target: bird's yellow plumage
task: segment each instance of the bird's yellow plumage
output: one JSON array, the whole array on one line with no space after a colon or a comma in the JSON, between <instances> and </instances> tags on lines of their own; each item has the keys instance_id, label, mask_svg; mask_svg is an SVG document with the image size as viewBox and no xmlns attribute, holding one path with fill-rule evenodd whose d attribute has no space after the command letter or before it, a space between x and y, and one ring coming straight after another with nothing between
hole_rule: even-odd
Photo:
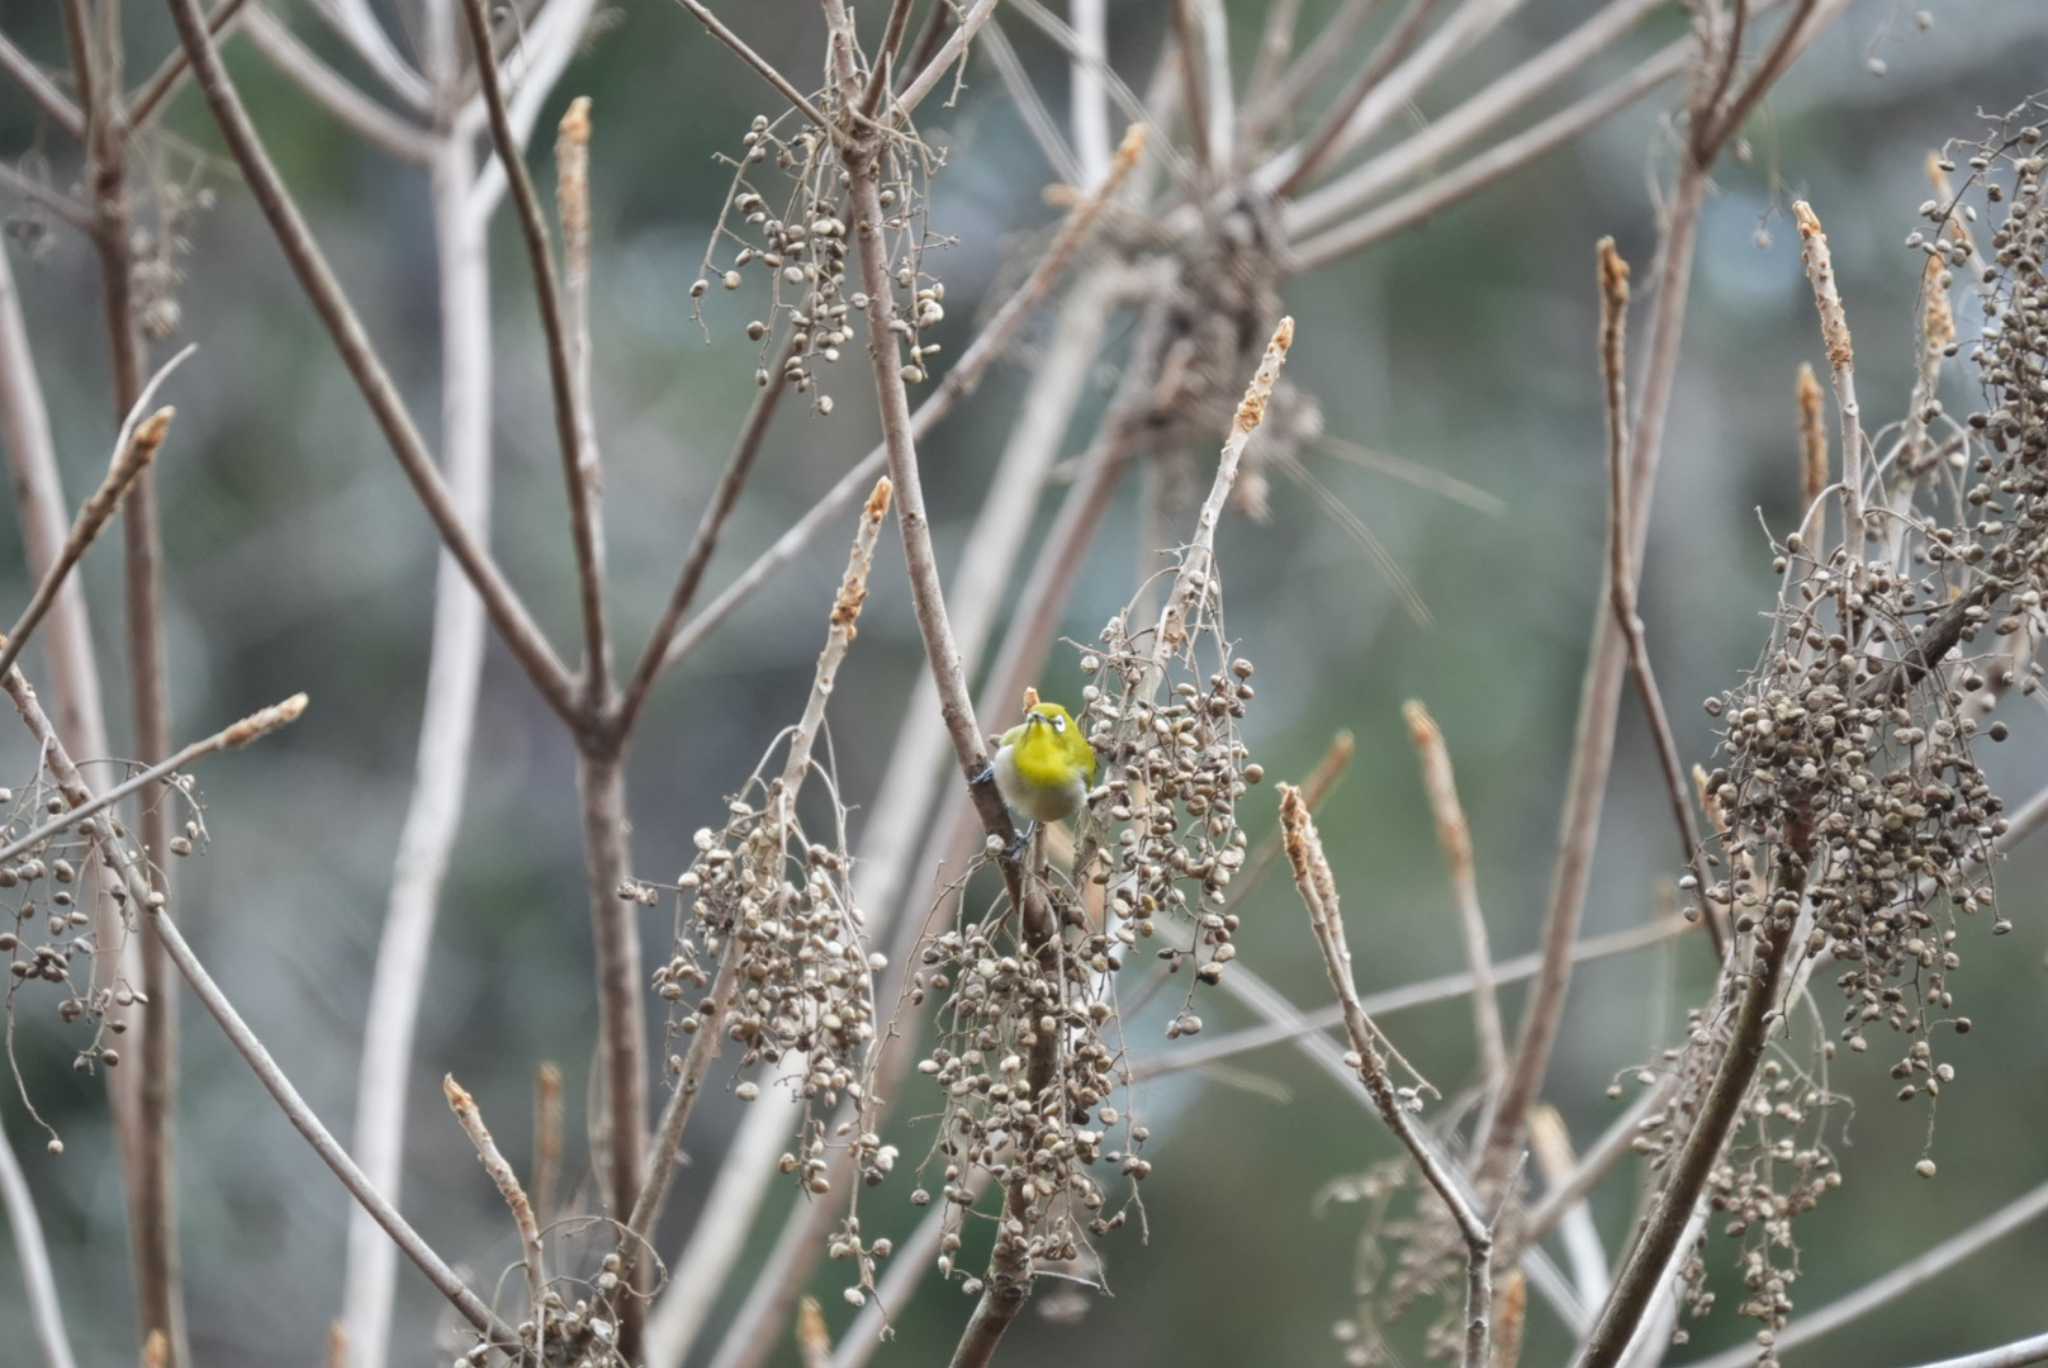
<instances>
[{"instance_id":1,"label":"bird's yellow plumage","mask_svg":"<svg viewBox=\"0 0 2048 1368\"><path fill-rule=\"evenodd\" d=\"M1075 720L1059 704L1038 703L1027 712L1025 721L1005 734L991 768L1002 796L1012 809L1036 821L1059 821L1079 813L1097 769L1096 754Z\"/></svg>"}]
</instances>

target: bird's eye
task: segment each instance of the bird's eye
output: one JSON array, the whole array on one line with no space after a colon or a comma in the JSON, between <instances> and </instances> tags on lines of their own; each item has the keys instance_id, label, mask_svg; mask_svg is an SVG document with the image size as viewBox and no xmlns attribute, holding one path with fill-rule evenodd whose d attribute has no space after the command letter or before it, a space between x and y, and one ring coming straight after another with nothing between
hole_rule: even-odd
<instances>
[{"instance_id":1,"label":"bird's eye","mask_svg":"<svg viewBox=\"0 0 2048 1368\"><path fill-rule=\"evenodd\" d=\"M1064 732L1066 725L1066 719L1056 715L1052 719L1052 723L1056 732Z\"/></svg>"}]
</instances>

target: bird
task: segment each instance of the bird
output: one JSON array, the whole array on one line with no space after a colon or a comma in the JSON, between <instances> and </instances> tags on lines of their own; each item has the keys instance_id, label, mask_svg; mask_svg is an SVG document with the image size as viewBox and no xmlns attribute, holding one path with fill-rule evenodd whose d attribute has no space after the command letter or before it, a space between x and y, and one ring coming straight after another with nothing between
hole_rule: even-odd
<instances>
[{"instance_id":1,"label":"bird","mask_svg":"<svg viewBox=\"0 0 2048 1368\"><path fill-rule=\"evenodd\" d=\"M1007 806L1030 822L1018 846L1027 842L1036 823L1068 819L1080 811L1098 767L1095 750L1066 709L1057 703L1036 702L1027 711L1024 721L1004 734L992 762L980 778L993 779Z\"/></svg>"}]
</instances>

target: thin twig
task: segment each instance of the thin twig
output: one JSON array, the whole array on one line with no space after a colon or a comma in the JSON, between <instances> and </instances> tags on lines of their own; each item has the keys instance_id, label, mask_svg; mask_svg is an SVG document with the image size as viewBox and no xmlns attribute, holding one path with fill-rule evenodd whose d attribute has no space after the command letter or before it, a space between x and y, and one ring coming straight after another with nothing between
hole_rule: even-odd
<instances>
[{"instance_id":1,"label":"thin twig","mask_svg":"<svg viewBox=\"0 0 2048 1368\"><path fill-rule=\"evenodd\" d=\"M0 1209L5 1209L23 1279L30 1326L47 1368L78 1368L65 1326L55 1273L31 1188L4 1131L0 1127Z\"/></svg>"},{"instance_id":2,"label":"thin twig","mask_svg":"<svg viewBox=\"0 0 2048 1368\"><path fill-rule=\"evenodd\" d=\"M498 1344L516 1344L516 1338L370 1183L308 1105L193 952L164 909L164 896L152 887L135 855L121 839L100 841L99 847L128 892L132 904L158 924L164 946L180 973L290 1121L332 1171L469 1323ZM43 754L66 802L77 807L92 803L94 797L19 669L10 670L0 681Z\"/></svg>"},{"instance_id":3,"label":"thin twig","mask_svg":"<svg viewBox=\"0 0 2048 1368\"><path fill-rule=\"evenodd\" d=\"M720 477L700 516L673 590L613 710L609 729L620 745L631 735L660 672L682 652L672 650L731 514L761 452L769 426L789 386L778 379L759 389Z\"/></svg>"},{"instance_id":4,"label":"thin twig","mask_svg":"<svg viewBox=\"0 0 2048 1368\"><path fill-rule=\"evenodd\" d=\"M169 429L175 410L167 405L123 433L106 477L82 506L58 555L42 576L26 607L6 634L0 650L0 674L13 666L34 630L54 603L68 576L120 504L130 486L155 457Z\"/></svg>"},{"instance_id":5,"label":"thin twig","mask_svg":"<svg viewBox=\"0 0 2048 1368\"><path fill-rule=\"evenodd\" d=\"M1626 389L1626 320L1629 297L1629 268L1609 236L1596 245L1599 308L1599 353L1607 431L1609 588L1610 604L1626 641L1630 672L1652 733L1681 844L1680 857L1691 869L1697 902L1719 960L1726 952L1723 927L1706 900L1708 883L1703 844L1694 815L1689 786L1649 657L1644 626L1637 608L1636 585L1641 572L1633 563L1632 548L1647 541L1628 521L1633 505L1628 485L1630 461Z\"/></svg>"},{"instance_id":6,"label":"thin twig","mask_svg":"<svg viewBox=\"0 0 2048 1368\"><path fill-rule=\"evenodd\" d=\"M50 840L102 810L214 754L244 746L296 721L306 707L307 695L301 693L249 715L208 737L190 744L166 760L101 793L89 803L71 807L26 834L0 848L0 862L13 859Z\"/></svg>"},{"instance_id":7,"label":"thin twig","mask_svg":"<svg viewBox=\"0 0 2048 1368\"><path fill-rule=\"evenodd\" d=\"M394 454L447 545L470 578L507 646L554 710L573 727L581 717L574 682L482 543L471 534L389 375L274 166L204 24L196 0L168 0L182 41L192 58L196 79L250 188L317 313L321 317Z\"/></svg>"},{"instance_id":8,"label":"thin twig","mask_svg":"<svg viewBox=\"0 0 2048 1368\"><path fill-rule=\"evenodd\" d=\"M819 656L806 706L791 736L779 785L775 788L776 828L786 837L794 807L811 768L811 756L840 667L854 639L867 593L875 547L892 502L893 483L885 476L875 486L863 510L846 567L828 619L827 639ZM630 1266L637 1251L649 1245L680 1154L681 1143L705 1077L725 1035L723 1020L738 986L740 934L735 930L723 955L719 975L710 994L698 1010L697 1029L663 1116L645 1176L627 1222L627 1239L622 1242L622 1255Z\"/></svg>"},{"instance_id":9,"label":"thin twig","mask_svg":"<svg viewBox=\"0 0 2048 1368\"><path fill-rule=\"evenodd\" d=\"M1542 966L1525 1005L1509 1075L1486 1122L1478 1177L1483 1191L1504 1185L1520 1151L1525 1116L1541 1089L1562 1020L1613 749L1627 650L1625 635L1611 610L1611 587L1600 596L1574 733L1571 765L1561 812L1558 848L1541 935ZM1706 169L1684 162L1666 220L1643 395L1629 446L1626 523L1633 541L1647 535L1647 513L1662 453L1663 426L1676 375L1697 227L1707 188ZM1642 545L1628 545L1626 565L1640 565Z\"/></svg>"},{"instance_id":10,"label":"thin twig","mask_svg":"<svg viewBox=\"0 0 2048 1368\"><path fill-rule=\"evenodd\" d=\"M742 40L699 0L676 0L680 5L703 25L714 38L723 43L759 74L773 87L816 128L827 132L836 126L789 79Z\"/></svg>"},{"instance_id":11,"label":"thin twig","mask_svg":"<svg viewBox=\"0 0 2048 1368\"><path fill-rule=\"evenodd\" d=\"M1778 1354L1809 1342L1874 1311L1899 1306L1904 1295L2016 1230L2048 1214L2048 1183L2043 1184L1835 1301L1810 1312L1803 1310L1789 1326L1777 1332L1773 1348ZM1754 1347L1744 1347L1686 1366L1690 1368L1739 1368L1756 1360Z\"/></svg>"},{"instance_id":12,"label":"thin twig","mask_svg":"<svg viewBox=\"0 0 2048 1368\"><path fill-rule=\"evenodd\" d=\"M1365 1012L1355 986L1336 885L1313 820L1299 789L1283 785L1280 792L1286 851L1334 992L1342 1008L1353 1051L1349 1060L1385 1122L1408 1151L1449 1212L1466 1242L1468 1277L1463 1361L1467 1368L1488 1368L1493 1234L1463 1185L1443 1163L1434 1146L1424 1141L1404 1101L1397 1095L1380 1048L1381 1035Z\"/></svg>"},{"instance_id":13,"label":"thin twig","mask_svg":"<svg viewBox=\"0 0 2048 1368\"><path fill-rule=\"evenodd\" d=\"M85 117L77 104L29 57L4 34L0 32L0 69L16 82L45 113L74 138L83 138L85 131Z\"/></svg>"},{"instance_id":14,"label":"thin twig","mask_svg":"<svg viewBox=\"0 0 2048 1368\"><path fill-rule=\"evenodd\" d=\"M546 1281L540 1231L532 1206L510 1162L503 1156L471 1096L450 1073L442 1081L443 1096L476 1150L481 1165L499 1191L512 1218L522 1246L533 1338L527 1352L521 1353L521 1362L542 1362L546 1343Z\"/></svg>"},{"instance_id":15,"label":"thin twig","mask_svg":"<svg viewBox=\"0 0 2048 1368\"><path fill-rule=\"evenodd\" d=\"M1823 394L1810 363L1802 362L1797 373L1796 396L1799 415L1798 428L1800 486L1801 498L1799 507L1802 519L1817 516L1813 510L1830 482L1831 465L1827 433L1822 416ZM1826 536L1824 522L1816 526L1816 544L1824 545Z\"/></svg>"},{"instance_id":16,"label":"thin twig","mask_svg":"<svg viewBox=\"0 0 2048 1368\"><path fill-rule=\"evenodd\" d=\"M585 655L581 680L586 728L610 700L610 651L603 596L603 543L595 426L589 410L587 320L576 327L585 334L579 343L571 338L572 324L564 318L562 287L543 210L507 111L485 0L462 0L493 140L510 185L531 269L545 339L557 442L567 491L583 626ZM580 186L581 208L563 201L565 237L582 237L583 276L587 278L588 238L587 165L588 99L573 104L563 121L558 151L567 146L581 170L566 167L562 174L565 195ZM577 383L579 356L586 381ZM580 232L571 228L572 220L581 220ZM578 294L587 300L587 286Z\"/></svg>"},{"instance_id":17,"label":"thin twig","mask_svg":"<svg viewBox=\"0 0 2048 1368\"><path fill-rule=\"evenodd\" d=\"M1133 1075L1141 1080L1197 1068L1298 1038L1306 1031L1325 1031L1342 1024L1342 1008L1335 1006L1303 1014L1300 1024L1268 1023L1223 1033L1136 1061ZM1469 972L1440 976L1361 997L1368 1014L1376 1018L1401 1010L1456 1000L1474 992L1474 978ZM1684 935L1692 926L1680 919L1673 919L1585 940L1574 951L1574 964L1589 963L1654 947ZM1519 982L1535 976L1542 960L1534 953L1496 963L1492 976L1496 986ZM1223 981L1227 986L1236 976L1235 969Z\"/></svg>"},{"instance_id":18,"label":"thin twig","mask_svg":"<svg viewBox=\"0 0 2048 1368\"><path fill-rule=\"evenodd\" d=\"M1198 175L1207 179L1219 173L1211 138L1207 76L1202 57L1203 44L1199 21L1194 11L1194 0L1169 0L1168 8L1180 76L1180 85L1190 147Z\"/></svg>"},{"instance_id":19,"label":"thin twig","mask_svg":"<svg viewBox=\"0 0 2048 1368\"><path fill-rule=\"evenodd\" d=\"M1489 1089L1498 1087L1506 1069L1506 1050L1484 917L1479 898L1471 832L1457 790L1448 748L1434 720L1420 700L1410 700L1402 709L1420 765L1424 787L1447 865L1463 943L1473 984L1473 1010L1484 1076Z\"/></svg>"},{"instance_id":20,"label":"thin twig","mask_svg":"<svg viewBox=\"0 0 2048 1368\"><path fill-rule=\"evenodd\" d=\"M377 76L393 94L422 113L434 110L437 93L392 43L372 9L371 0L312 0L310 7L352 47L364 66Z\"/></svg>"},{"instance_id":21,"label":"thin twig","mask_svg":"<svg viewBox=\"0 0 2048 1368\"><path fill-rule=\"evenodd\" d=\"M961 57L982 26L993 16L998 0L975 0L975 6L964 14L935 55L890 102L891 110L899 120L907 120L919 104L935 89L946 73Z\"/></svg>"}]
</instances>

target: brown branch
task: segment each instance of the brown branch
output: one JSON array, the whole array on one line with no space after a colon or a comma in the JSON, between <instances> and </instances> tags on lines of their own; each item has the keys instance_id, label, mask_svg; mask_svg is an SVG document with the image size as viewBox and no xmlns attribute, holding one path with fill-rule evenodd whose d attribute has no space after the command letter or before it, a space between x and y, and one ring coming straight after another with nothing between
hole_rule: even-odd
<instances>
[{"instance_id":1,"label":"brown branch","mask_svg":"<svg viewBox=\"0 0 2048 1368\"><path fill-rule=\"evenodd\" d=\"M1633 504L1628 487L1630 458L1626 390L1626 327L1630 270L1609 236L1597 243L1597 281L1600 311L1599 352L1607 430L1609 589L1611 607L1626 641L1630 672L1652 733L1681 844L1680 857L1692 872L1699 913L1712 939L1717 960L1727 952L1722 925L1705 899L1708 882L1703 843L1694 816L1688 782L1649 658L1644 625L1637 609L1636 586L1641 572L1633 563L1632 547L1646 544L1646 535L1638 534L1628 520Z\"/></svg>"},{"instance_id":2,"label":"brown branch","mask_svg":"<svg viewBox=\"0 0 2048 1368\"><path fill-rule=\"evenodd\" d=\"M1407 1150L1452 1217L1467 1245L1467 1292L1463 1363L1468 1368L1488 1368L1493 1234L1466 1190L1420 1133L1406 1103L1397 1095L1379 1046L1380 1034L1362 1007L1355 986L1336 885L1313 820L1299 788L1281 786L1281 818L1288 858L1332 987L1341 1006L1353 1053L1349 1059L1381 1116Z\"/></svg>"},{"instance_id":3,"label":"brown branch","mask_svg":"<svg viewBox=\"0 0 2048 1368\"><path fill-rule=\"evenodd\" d=\"M521 1354L521 1362L541 1363L546 1349L546 1282L540 1231L532 1206L512 1166L499 1149L471 1095L448 1073L442 1081L443 1096L476 1150L481 1165L499 1191L512 1218L522 1246L532 1333L528 1351Z\"/></svg>"},{"instance_id":4,"label":"brown branch","mask_svg":"<svg viewBox=\"0 0 2048 1368\"><path fill-rule=\"evenodd\" d=\"M300 692L281 702L253 713L208 737L186 745L169 758L100 793L90 801L72 807L0 848L0 862L15 859L133 794L157 784L205 758L225 750L239 749L299 719L307 703L307 695Z\"/></svg>"},{"instance_id":5,"label":"brown branch","mask_svg":"<svg viewBox=\"0 0 2048 1368\"><path fill-rule=\"evenodd\" d=\"M1420 764L1425 792L1431 807L1448 870L1473 986L1473 1011L1484 1076L1489 1088L1498 1087L1506 1072L1506 1049L1484 916L1479 899L1471 833L1458 793L1448 748L1434 720L1420 700L1404 703L1403 712Z\"/></svg>"},{"instance_id":6,"label":"brown branch","mask_svg":"<svg viewBox=\"0 0 2048 1368\"><path fill-rule=\"evenodd\" d=\"M567 492L584 632L583 730L593 730L600 710L611 701L610 652L603 597L604 564L598 462L594 423L589 411L587 320L577 320L580 339L571 337L572 325L564 317L561 279L554 261L543 210L507 111L485 0L462 0L493 140L510 186L533 277L545 339L556 434ZM587 293L588 233L587 173L588 99L573 104L563 121L558 153L567 148L574 163L562 170L564 192L582 192L581 206L563 201L564 237L581 237L582 282L571 288Z\"/></svg>"},{"instance_id":7,"label":"brown branch","mask_svg":"<svg viewBox=\"0 0 2048 1368\"><path fill-rule=\"evenodd\" d=\"M960 59L979 30L993 16L998 0L975 0L974 7L963 15L934 55L890 102L892 112L898 120L907 121L912 113L942 80L947 70Z\"/></svg>"},{"instance_id":8,"label":"brown branch","mask_svg":"<svg viewBox=\"0 0 2048 1368\"><path fill-rule=\"evenodd\" d=\"M1799 414L1798 431L1801 486L1800 512L1803 518L1814 516L1812 510L1823 494L1829 482L1831 466L1826 429L1822 419L1822 390L1809 363L1802 362L1797 375L1796 396ZM1825 545L1825 528L1816 528L1815 545Z\"/></svg>"},{"instance_id":9,"label":"brown branch","mask_svg":"<svg viewBox=\"0 0 2048 1368\"><path fill-rule=\"evenodd\" d=\"M613 710L608 728L621 745L629 737L662 670L684 652L676 649L684 618L699 590L704 575L731 514L761 452L769 426L789 386L781 380L779 369L774 380L758 391L722 473L699 518L674 588ZM834 495L852 479L852 471L833 490ZM711 615L709 609L692 627ZM882 462L871 456L877 470Z\"/></svg>"},{"instance_id":10,"label":"brown branch","mask_svg":"<svg viewBox=\"0 0 2048 1368\"><path fill-rule=\"evenodd\" d=\"M723 43L759 74L814 126L822 131L832 130L835 126L787 77L757 53L718 19L716 15L698 0L676 0L682 7L702 24L713 37Z\"/></svg>"},{"instance_id":11,"label":"brown branch","mask_svg":"<svg viewBox=\"0 0 2048 1368\"><path fill-rule=\"evenodd\" d=\"M47 115L73 137L83 139L85 132L85 117L77 104L29 57L4 34L0 32L0 66Z\"/></svg>"},{"instance_id":12,"label":"brown branch","mask_svg":"<svg viewBox=\"0 0 2048 1368\"><path fill-rule=\"evenodd\" d=\"M574 682L483 545L470 533L389 375L274 166L205 28L196 0L168 0L198 81L232 154L302 286L325 325L394 454L447 545L475 586L494 625L547 702L572 727L582 718Z\"/></svg>"},{"instance_id":13,"label":"brown branch","mask_svg":"<svg viewBox=\"0 0 2048 1368\"><path fill-rule=\"evenodd\" d=\"M1190 148L1198 176L1205 178L1218 174L1215 150L1211 147L1209 101L1202 59L1202 38L1200 21L1194 12L1194 0L1169 0L1168 7L1179 71L1181 91Z\"/></svg>"},{"instance_id":14,"label":"brown branch","mask_svg":"<svg viewBox=\"0 0 2048 1368\"><path fill-rule=\"evenodd\" d=\"M1665 1172L1661 1190L1624 1263L1594 1327L1575 1360L1576 1368L1610 1368L1621 1359L1654 1295L1663 1284L1670 1257L1679 1244L1727 1136L1740 1119L1740 1110L1762 1060L1792 939L1788 930L1767 929L1759 940L1723 1054L1675 1160Z\"/></svg>"},{"instance_id":15,"label":"brown branch","mask_svg":"<svg viewBox=\"0 0 2048 1368\"><path fill-rule=\"evenodd\" d=\"M146 127L189 72L189 58L180 47L166 55L152 75L130 95L127 102L129 127L134 130ZM240 16L247 0L221 0L207 17L208 30L217 38Z\"/></svg>"},{"instance_id":16,"label":"brown branch","mask_svg":"<svg viewBox=\"0 0 2048 1368\"><path fill-rule=\"evenodd\" d=\"M339 1179L467 1321L495 1342L516 1345L516 1338L365 1178L341 1145L333 1138L201 963L165 911L166 898L150 885L135 854L119 839L103 839L97 845L129 895L131 905L158 924L166 951L192 990L291 1122ZM84 807L95 799L18 667L0 679L49 766L65 802Z\"/></svg>"},{"instance_id":17,"label":"brown branch","mask_svg":"<svg viewBox=\"0 0 2048 1368\"><path fill-rule=\"evenodd\" d=\"M1561 812L1558 850L1543 924L1541 947L1544 964L1527 999L1508 1079L1487 1122L1478 1178L1483 1191L1494 1191L1505 1183L1519 1153L1526 1113L1540 1092L1562 1018L1614 746L1615 727L1628 652L1625 635L1611 608L1612 586L1600 593L1575 729L1571 765ZM1650 498L1662 454L1663 427L1676 374L1698 222L1706 191L1706 172L1688 162L1683 165L1666 222L1643 395L1629 445L1625 526L1629 532L1626 565L1639 566Z\"/></svg>"}]
</instances>

